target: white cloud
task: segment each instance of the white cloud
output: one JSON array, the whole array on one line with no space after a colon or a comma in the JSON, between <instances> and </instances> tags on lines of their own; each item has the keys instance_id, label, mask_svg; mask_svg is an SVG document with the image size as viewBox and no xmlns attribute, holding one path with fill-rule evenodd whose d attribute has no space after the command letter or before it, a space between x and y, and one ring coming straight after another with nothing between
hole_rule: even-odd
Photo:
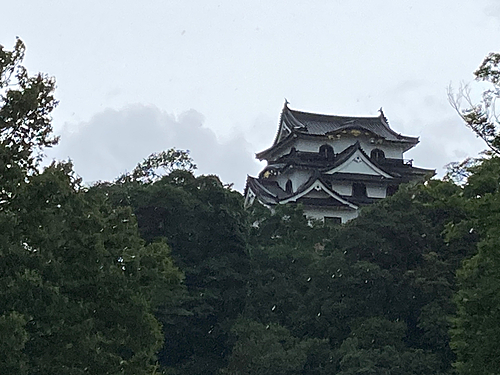
<instances>
[{"instance_id":1,"label":"white cloud","mask_svg":"<svg viewBox=\"0 0 500 375\"><path fill-rule=\"evenodd\" d=\"M198 167L197 174L218 174L224 183L234 183L234 187L241 191L244 187L246 174L256 174L260 167L254 159L252 147L241 134L236 134L222 143L212 130L204 126L204 115L192 109L177 116L162 111L156 107L137 104L128 106L120 110L107 109L93 116L89 121L76 124L66 124L62 132L60 145L49 151L48 158L65 159L70 158L73 162L77 173L88 183L99 180L112 180L124 172L133 169L137 163L153 152L157 152L174 147L180 149L189 150Z\"/></svg>"}]
</instances>

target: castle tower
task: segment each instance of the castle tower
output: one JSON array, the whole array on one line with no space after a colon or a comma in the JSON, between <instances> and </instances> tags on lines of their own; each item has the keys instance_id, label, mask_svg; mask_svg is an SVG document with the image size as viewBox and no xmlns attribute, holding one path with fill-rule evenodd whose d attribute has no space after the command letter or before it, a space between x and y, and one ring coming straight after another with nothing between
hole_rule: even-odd
<instances>
[{"instance_id":1,"label":"castle tower","mask_svg":"<svg viewBox=\"0 0 500 375\"><path fill-rule=\"evenodd\" d=\"M286 101L280 117L277 134L272 146L256 155L259 160L267 160L267 165L260 173L258 178L248 176L245 191L245 205L250 207L256 200L270 208L278 204L301 203L307 216L312 218L335 222L344 223L356 217L360 208L393 194L401 183L422 181L433 175L436 171L414 167L411 161L403 160L403 154L412 148L419 142L418 138L400 135L391 129L382 111L378 117L353 117L326 115L303 112L290 109Z\"/></svg>"}]
</instances>

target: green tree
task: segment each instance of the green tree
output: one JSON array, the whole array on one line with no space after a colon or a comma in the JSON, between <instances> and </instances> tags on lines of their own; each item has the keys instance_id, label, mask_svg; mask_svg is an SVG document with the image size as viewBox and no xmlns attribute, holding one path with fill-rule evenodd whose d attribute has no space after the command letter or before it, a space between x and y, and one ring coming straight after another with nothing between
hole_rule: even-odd
<instances>
[{"instance_id":1,"label":"green tree","mask_svg":"<svg viewBox=\"0 0 500 375\"><path fill-rule=\"evenodd\" d=\"M462 231L457 239L447 235L447 229L453 226L458 227L467 216L468 212L463 202L463 189L449 182L431 181L425 185L402 187L396 195L363 210L360 216L346 225L332 228L308 222L298 210L290 207L279 207L274 214L256 212L258 217L253 219L250 239L252 267L245 317L263 324L279 324L300 340L313 339L328 340L333 354L333 372L357 373L363 367L357 361L364 358L374 366L372 370L383 373L393 365L410 373L444 373L450 370L454 357L449 346L449 316L455 312L452 298L455 288L454 273L466 256L473 253L477 240L476 234ZM386 322L405 329L396 332L382 325L370 331L357 329L360 322L378 322ZM381 346L375 345L385 330L391 340ZM353 340L358 340L351 351L345 352L340 349ZM372 344L374 331L379 335ZM330 362L321 364L332 369ZM393 361L383 362L394 357Z\"/></svg>"},{"instance_id":2,"label":"green tree","mask_svg":"<svg viewBox=\"0 0 500 375\"><path fill-rule=\"evenodd\" d=\"M85 370L95 374L118 373L146 373L163 341L159 324L153 316L154 308L180 288L181 274L173 265L166 245L156 244L145 247L138 235L136 223L129 209L112 209L106 202L104 197L89 197L72 178L67 165L54 165L41 174L31 177L11 204L12 211L1 213L0 221L4 229L1 236L0 271L1 298L0 311L6 317L18 314L25 319L24 333L28 338L21 351L28 362L29 373L59 373L78 374ZM19 324L13 328L22 329Z\"/></svg>"},{"instance_id":3,"label":"green tree","mask_svg":"<svg viewBox=\"0 0 500 375\"><path fill-rule=\"evenodd\" d=\"M331 369L319 365L330 363L331 354L327 340L310 339L302 340L292 336L287 329L275 324L264 325L253 321L242 320L233 326L232 331L238 338L234 346L227 368L222 371L223 374L238 375L251 375L256 374L263 375L328 374Z\"/></svg>"},{"instance_id":4,"label":"green tree","mask_svg":"<svg viewBox=\"0 0 500 375\"><path fill-rule=\"evenodd\" d=\"M9 199L23 181L26 175L34 173L41 159L41 150L56 144L58 139L52 135L51 114L57 103L53 95L55 80L47 75L39 74L31 77L22 64L25 51L24 43L18 38L13 51L9 51L0 46L0 182L0 201L3 205L8 204Z\"/></svg>"},{"instance_id":5,"label":"green tree","mask_svg":"<svg viewBox=\"0 0 500 375\"><path fill-rule=\"evenodd\" d=\"M496 112L497 100L500 95L500 53L489 53L475 73L476 79L490 83L490 88L484 91L480 103L475 103L471 100L468 87L462 87L455 96L450 92L450 101L468 126L477 136L484 140L489 149L482 158L466 164L461 169L468 177L462 193L462 205L467 209L467 217L446 229L450 239L461 239L472 233L477 239L477 244L457 273L459 289L455 296L457 308L453 321L451 344L457 356L456 365L459 374L489 374L498 372L497 364L500 353L496 343L499 332L498 327L500 323L500 301L499 267L498 248L500 244L500 193L499 189L500 161L500 129ZM463 98L469 107L462 110L459 103Z\"/></svg>"},{"instance_id":6,"label":"green tree","mask_svg":"<svg viewBox=\"0 0 500 375\"><path fill-rule=\"evenodd\" d=\"M265 207L252 207L251 230L249 240L250 253L252 265L251 269L252 275L249 279L249 291L246 301L245 315L249 318L266 324L271 322L282 325L293 331L296 322L293 318L304 302L303 298L305 291L309 288L311 279L314 274L310 268L320 260L320 254L324 246L323 239L327 239L330 228L319 225L310 225L301 208L293 206L278 206L272 213Z\"/></svg>"},{"instance_id":7,"label":"green tree","mask_svg":"<svg viewBox=\"0 0 500 375\"><path fill-rule=\"evenodd\" d=\"M475 254L463 263L463 267L457 272L459 289L455 297L458 310L453 322L452 337L451 343L457 355L456 367L460 374L489 374L498 372L497 364L500 353L497 343L500 332L500 258L498 250L500 245L500 159L494 156L471 169L472 173L464 189L464 195L469 212L469 216L449 234L460 238L463 232L477 233L479 240Z\"/></svg>"},{"instance_id":8,"label":"green tree","mask_svg":"<svg viewBox=\"0 0 500 375\"><path fill-rule=\"evenodd\" d=\"M139 236L135 219L128 208L112 208L103 194L89 194L72 171L71 164L53 164L42 172L38 170L39 154L43 147L53 145L56 140L51 134L50 113L55 104L52 94L54 86L53 80L41 75L29 77L21 64L25 46L18 40L13 52L1 51L2 87L4 91L0 108L1 140L0 186L2 195L0 203L0 310L0 372L11 374L84 374L148 374L154 369L155 354L162 345L161 326L152 313L160 302L168 300L181 290L182 274L174 267L166 244L145 245Z\"/></svg>"},{"instance_id":9,"label":"green tree","mask_svg":"<svg viewBox=\"0 0 500 375\"><path fill-rule=\"evenodd\" d=\"M216 176L194 176L189 170L177 169L155 181L132 180L96 186L92 189L107 194L116 207L131 206L137 218L141 236L149 243L164 241L171 247L174 260L184 273L187 293L177 314L168 314L168 310L159 309L156 314L164 326L165 344L158 357L163 367L174 367L183 374L210 374L225 366L231 348L230 329L232 323L243 311L246 299L249 268L247 248L247 214L243 208L243 200L241 194L222 184Z\"/></svg>"},{"instance_id":10,"label":"green tree","mask_svg":"<svg viewBox=\"0 0 500 375\"><path fill-rule=\"evenodd\" d=\"M116 182L120 183L138 181L149 183L159 180L163 175L168 174L176 170L184 170L189 172L193 172L197 168L190 156L188 151L178 150L173 148L168 150L157 153L153 153L137 165L131 173L127 173L119 177Z\"/></svg>"},{"instance_id":11,"label":"green tree","mask_svg":"<svg viewBox=\"0 0 500 375\"><path fill-rule=\"evenodd\" d=\"M0 362L0 373L9 374L27 374L29 369L26 356L23 350L29 337L25 327L26 325L26 319L20 314L16 312L10 312L8 315L4 313L0 318L0 358L3 358Z\"/></svg>"}]
</instances>

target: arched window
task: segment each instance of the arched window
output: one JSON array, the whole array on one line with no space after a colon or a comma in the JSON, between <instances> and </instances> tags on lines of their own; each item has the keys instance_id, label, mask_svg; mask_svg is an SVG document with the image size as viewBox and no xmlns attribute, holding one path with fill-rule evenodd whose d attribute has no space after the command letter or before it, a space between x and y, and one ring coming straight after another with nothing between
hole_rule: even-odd
<instances>
[{"instance_id":1,"label":"arched window","mask_svg":"<svg viewBox=\"0 0 500 375\"><path fill-rule=\"evenodd\" d=\"M382 160L385 158L385 152L377 148L372 150L370 156L372 159L377 161Z\"/></svg>"},{"instance_id":2,"label":"arched window","mask_svg":"<svg viewBox=\"0 0 500 375\"><path fill-rule=\"evenodd\" d=\"M290 194L292 194L293 193L292 182L291 180L288 180L286 184L286 192Z\"/></svg>"},{"instance_id":3,"label":"arched window","mask_svg":"<svg viewBox=\"0 0 500 375\"><path fill-rule=\"evenodd\" d=\"M355 182L352 186L352 196L358 198L360 198L367 197L366 186L364 183Z\"/></svg>"},{"instance_id":4,"label":"arched window","mask_svg":"<svg viewBox=\"0 0 500 375\"><path fill-rule=\"evenodd\" d=\"M325 144L319 147L319 153L325 157L326 159L331 160L334 158L334 150L332 146Z\"/></svg>"}]
</instances>

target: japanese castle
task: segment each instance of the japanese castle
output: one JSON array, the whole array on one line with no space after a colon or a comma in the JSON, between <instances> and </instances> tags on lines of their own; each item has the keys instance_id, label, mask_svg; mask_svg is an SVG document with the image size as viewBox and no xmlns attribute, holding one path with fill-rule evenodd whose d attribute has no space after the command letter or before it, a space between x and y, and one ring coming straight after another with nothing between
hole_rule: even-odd
<instances>
[{"instance_id":1,"label":"japanese castle","mask_svg":"<svg viewBox=\"0 0 500 375\"><path fill-rule=\"evenodd\" d=\"M415 146L419 141L417 137L404 136L392 130L381 108L379 117L354 117L327 115L304 112L290 109L286 100L279 122L277 134L271 147L257 154L258 160L267 160L267 166L262 170L257 178L248 176L245 191L245 207L250 206L256 201L270 208L278 204L302 204L305 214L311 218L340 223L344 223L356 217L360 208L391 195L396 192L400 184L410 182L421 182L435 174L434 170L413 167L412 161L403 160L403 154Z\"/></svg>"}]
</instances>

